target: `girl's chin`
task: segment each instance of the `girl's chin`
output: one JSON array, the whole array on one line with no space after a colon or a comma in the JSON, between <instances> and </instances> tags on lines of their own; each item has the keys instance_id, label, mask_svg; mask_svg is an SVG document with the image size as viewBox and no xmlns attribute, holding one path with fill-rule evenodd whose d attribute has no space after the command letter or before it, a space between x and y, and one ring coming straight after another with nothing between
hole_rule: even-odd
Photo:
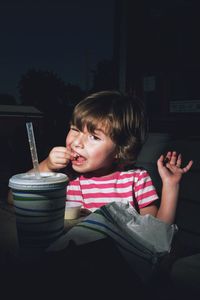
<instances>
[{"instance_id":1,"label":"girl's chin","mask_svg":"<svg viewBox=\"0 0 200 300\"><path fill-rule=\"evenodd\" d=\"M75 160L73 162L72 160L72 165L73 167L85 165L84 164L83 162L79 162Z\"/></svg>"},{"instance_id":2,"label":"girl's chin","mask_svg":"<svg viewBox=\"0 0 200 300\"><path fill-rule=\"evenodd\" d=\"M79 164L72 164L72 168L75 172L86 175L86 174L90 174L91 177L93 173L93 171L95 175L97 173L95 172L82 164L83 165Z\"/></svg>"},{"instance_id":3,"label":"girl's chin","mask_svg":"<svg viewBox=\"0 0 200 300\"><path fill-rule=\"evenodd\" d=\"M74 171L81 172L85 172L85 167L83 163L79 163L75 162L73 163L72 164L72 168Z\"/></svg>"}]
</instances>

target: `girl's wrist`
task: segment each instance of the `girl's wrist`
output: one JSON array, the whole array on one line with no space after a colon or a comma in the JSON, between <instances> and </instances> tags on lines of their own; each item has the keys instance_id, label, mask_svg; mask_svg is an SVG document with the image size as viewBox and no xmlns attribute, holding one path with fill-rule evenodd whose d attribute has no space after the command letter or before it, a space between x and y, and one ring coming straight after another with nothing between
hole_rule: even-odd
<instances>
[{"instance_id":1,"label":"girl's wrist","mask_svg":"<svg viewBox=\"0 0 200 300\"><path fill-rule=\"evenodd\" d=\"M179 193L180 186L179 183L173 183L165 182L167 183L163 183L162 190L162 194L164 194L167 199L168 197L168 202L171 197L172 201L174 201L174 197L178 197L177 196Z\"/></svg>"},{"instance_id":2,"label":"girl's wrist","mask_svg":"<svg viewBox=\"0 0 200 300\"><path fill-rule=\"evenodd\" d=\"M179 187L180 186L180 182L169 180L165 179L164 181L163 179L162 185L168 187L172 188L173 187Z\"/></svg>"},{"instance_id":3,"label":"girl's wrist","mask_svg":"<svg viewBox=\"0 0 200 300\"><path fill-rule=\"evenodd\" d=\"M39 171L42 172L52 172L52 168L51 168L49 163L48 158L46 159L40 163L39 167Z\"/></svg>"}]
</instances>

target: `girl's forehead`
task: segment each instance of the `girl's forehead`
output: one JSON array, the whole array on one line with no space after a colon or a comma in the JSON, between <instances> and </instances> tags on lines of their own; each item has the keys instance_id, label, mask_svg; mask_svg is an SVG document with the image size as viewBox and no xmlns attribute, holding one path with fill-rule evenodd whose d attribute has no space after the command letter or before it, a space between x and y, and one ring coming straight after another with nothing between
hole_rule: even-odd
<instances>
[{"instance_id":1,"label":"girl's forehead","mask_svg":"<svg viewBox=\"0 0 200 300\"><path fill-rule=\"evenodd\" d=\"M72 124L76 126L79 130L84 131L82 130L87 129L88 132L93 133L96 131L101 130L105 135L110 136L111 136L113 129L113 123L110 116L105 114L101 112L96 113L89 111L87 111L83 113L76 111L73 116L72 119Z\"/></svg>"},{"instance_id":2,"label":"girl's forehead","mask_svg":"<svg viewBox=\"0 0 200 300\"><path fill-rule=\"evenodd\" d=\"M106 135L107 135L107 131L105 127L105 126L102 125L100 128L100 124L98 124L95 126L91 128L89 128L91 127L86 125L88 124L85 124L82 129L83 131L84 133L84 131L87 132L92 132L90 131L102 133Z\"/></svg>"},{"instance_id":3,"label":"girl's forehead","mask_svg":"<svg viewBox=\"0 0 200 300\"><path fill-rule=\"evenodd\" d=\"M95 130L99 130L103 132L106 132L110 130L111 126L111 124L107 118L84 118L82 119L76 119L75 122L77 124L73 124L80 127L83 128L81 129L87 128L87 130L91 131Z\"/></svg>"}]
</instances>

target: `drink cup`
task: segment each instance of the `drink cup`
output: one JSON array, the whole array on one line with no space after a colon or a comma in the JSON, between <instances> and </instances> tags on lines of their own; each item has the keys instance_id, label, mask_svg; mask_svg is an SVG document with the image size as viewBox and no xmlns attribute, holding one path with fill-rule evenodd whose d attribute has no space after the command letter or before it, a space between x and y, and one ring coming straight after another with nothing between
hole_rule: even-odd
<instances>
[{"instance_id":1,"label":"drink cup","mask_svg":"<svg viewBox=\"0 0 200 300\"><path fill-rule=\"evenodd\" d=\"M82 204L78 202L70 202L66 201L65 208L65 217L63 217L67 220L71 220L78 219L80 216L81 208Z\"/></svg>"},{"instance_id":2,"label":"drink cup","mask_svg":"<svg viewBox=\"0 0 200 300\"><path fill-rule=\"evenodd\" d=\"M59 237L62 235L64 228L65 201L66 199L66 188L68 181L68 177L64 174L60 173L49 172L45 173L40 173L41 178L37 178L34 173L23 173L12 176L9 180L9 186L11 189L13 197L16 219L16 226L20 253L25 254L37 255L44 252L47 247Z\"/></svg>"}]
</instances>

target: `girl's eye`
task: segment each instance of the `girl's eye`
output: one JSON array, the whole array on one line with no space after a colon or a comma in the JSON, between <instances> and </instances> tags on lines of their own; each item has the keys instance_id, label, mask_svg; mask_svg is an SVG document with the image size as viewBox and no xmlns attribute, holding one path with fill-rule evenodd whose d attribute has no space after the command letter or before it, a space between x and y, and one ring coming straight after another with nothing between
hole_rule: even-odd
<instances>
[{"instance_id":1,"label":"girl's eye","mask_svg":"<svg viewBox=\"0 0 200 300\"><path fill-rule=\"evenodd\" d=\"M75 127L74 127L69 128L73 131L79 132L79 130Z\"/></svg>"},{"instance_id":2,"label":"girl's eye","mask_svg":"<svg viewBox=\"0 0 200 300\"><path fill-rule=\"evenodd\" d=\"M94 135L89 135L89 138L93 140L100 140L100 138L98 136Z\"/></svg>"}]
</instances>

